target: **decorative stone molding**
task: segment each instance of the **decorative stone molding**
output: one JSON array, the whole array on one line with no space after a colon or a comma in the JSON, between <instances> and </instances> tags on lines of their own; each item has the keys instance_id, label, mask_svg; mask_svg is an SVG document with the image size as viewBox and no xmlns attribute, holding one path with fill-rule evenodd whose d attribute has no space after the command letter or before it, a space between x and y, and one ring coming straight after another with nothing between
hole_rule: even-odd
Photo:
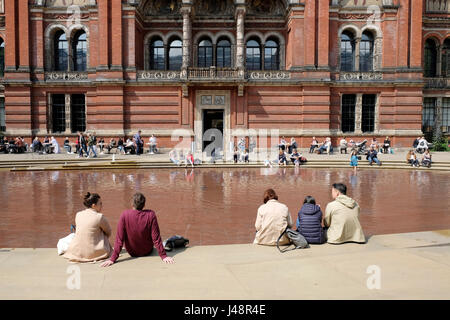
<instances>
[{"instance_id":1,"label":"decorative stone molding","mask_svg":"<svg viewBox=\"0 0 450 320\"><path fill-rule=\"evenodd\" d=\"M427 0L426 3L426 12L446 13L450 13L450 2L449 4L448 0Z\"/></svg>"},{"instance_id":2,"label":"decorative stone molding","mask_svg":"<svg viewBox=\"0 0 450 320\"><path fill-rule=\"evenodd\" d=\"M88 73L86 72L48 72L46 73L45 74L45 81L79 81L88 80Z\"/></svg>"},{"instance_id":3,"label":"decorative stone molding","mask_svg":"<svg viewBox=\"0 0 450 320\"><path fill-rule=\"evenodd\" d=\"M425 89L450 89L450 78L425 78Z\"/></svg>"},{"instance_id":4,"label":"decorative stone molding","mask_svg":"<svg viewBox=\"0 0 450 320\"><path fill-rule=\"evenodd\" d=\"M248 74L248 78L251 80L281 80L290 79L291 77L291 73L287 71L271 70L267 70L265 71L249 71Z\"/></svg>"},{"instance_id":5,"label":"decorative stone molding","mask_svg":"<svg viewBox=\"0 0 450 320\"><path fill-rule=\"evenodd\" d=\"M137 80L179 80L181 77L181 72L179 71L168 71L162 70L160 71L139 71L137 74Z\"/></svg>"},{"instance_id":6,"label":"decorative stone molding","mask_svg":"<svg viewBox=\"0 0 450 320\"><path fill-rule=\"evenodd\" d=\"M339 80L344 81L356 81L363 80L367 81L382 80L383 78L383 74L379 72L340 72L339 76Z\"/></svg>"},{"instance_id":7,"label":"decorative stone molding","mask_svg":"<svg viewBox=\"0 0 450 320\"><path fill-rule=\"evenodd\" d=\"M188 68L188 79L210 79L231 80L235 80L240 78L240 74L239 70L235 69L227 68L221 68L212 67L208 68Z\"/></svg>"}]
</instances>

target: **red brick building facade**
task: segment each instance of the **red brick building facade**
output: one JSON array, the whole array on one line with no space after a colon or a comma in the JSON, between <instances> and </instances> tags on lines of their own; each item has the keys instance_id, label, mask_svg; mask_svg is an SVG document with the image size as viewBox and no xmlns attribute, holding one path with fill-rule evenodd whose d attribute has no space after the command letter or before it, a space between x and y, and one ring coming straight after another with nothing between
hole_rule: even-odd
<instances>
[{"instance_id":1,"label":"red brick building facade","mask_svg":"<svg viewBox=\"0 0 450 320\"><path fill-rule=\"evenodd\" d=\"M364 138L392 136L395 146L409 146L414 137L422 134L422 130L448 132L450 127L450 1L440 0L105 0L0 0L0 129L8 136L73 136L77 130L95 131L99 137L129 136L140 128L145 136L156 134L163 145L174 145L170 140L173 129L186 129L191 137L202 135L207 128L218 127L227 135L248 134L260 129L278 129L280 136L293 137L303 146L308 146L312 136L321 137L331 136L334 142L342 136Z\"/></svg>"}]
</instances>

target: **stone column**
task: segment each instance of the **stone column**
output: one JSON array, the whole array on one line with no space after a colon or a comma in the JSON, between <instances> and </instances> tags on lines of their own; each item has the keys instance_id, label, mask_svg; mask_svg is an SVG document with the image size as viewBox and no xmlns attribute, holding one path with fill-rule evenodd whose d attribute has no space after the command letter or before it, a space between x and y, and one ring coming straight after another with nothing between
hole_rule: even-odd
<instances>
[{"instance_id":1,"label":"stone column","mask_svg":"<svg viewBox=\"0 0 450 320\"><path fill-rule=\"evenodd\" d=\"M69 94L65 94L65 134L69 134L72 132L71 129L71 95Z\"/></svg>"},{"instance_id":2,"label":"stone column","mask_svg":"<svg viewBox=\"0 0 450 320\"><path fill-rule=\"evenodd\" d=\"M356 96L355 115L355 134L362 134L362 93L358 93Z\"/></svg>"},{"instance_id":3,"label":"stone column","mask_svg":"<svg viewBox=\"0 0 450 320\"><path fill-rule=\"evenodd\" d=\"M442 106L443 98L441 97L437 97L436 100L435 114L434 129L434 139L437 140L441 137L442 133L441 127L442 125Z\"/></svg>"},{"instance_id":4,"label":"stone column","mask_svg":"<svg viewBox=\"0 0 450 320\"><path fill-rule=\"evenodd\" d=\"M53 128L52 121L52 96L53 95L49 94L47 96L47 133L51 133Z\"/></svg>"},{"instance_id":5,"label":"stone column","mask_svg":"<svg viewBox=\"0 0 450 320\"><path fill-rule=\"evenodd\" d=\"M183 4L181 11L183 18L183 47L182 70L187 72L187 68L191 66L191 62L192 34L191 15L192 9L191 5Z\"/></svg>"},{"instance_id":6,"label":"stone column","mask_svg":"<svg viewBox=\"0 0 450 320\"><path fill-rule=\"evenodd\" d=\"M376 97L375 108L374 113L375 111L374 118L374 132L377 133L379 132L379 116L380 98L380 94L377 94Z\"/></svg>"},{"instance_id":7,"label":"stone column","mask_svg":"<svg viewBox=\"0 0 450 320\"><path fill-rule=\"evenodd\" d=\"M244 25L245 15L246 11L245 6L237 5L235 14L236 20L236 68L240 70L245 70L245 65L244 60L245 56L244 47L245 49L244 38Z\"/></svg>"},{"instance_id":8,"label":"stone column","mask_svg":"<svg viewBox=\"0 0 450 320\"><path fill-rule=\"evenodd\" d=\"M359 67L360 61L360 44L361 38L355 38L355 60L354 71L360 71L360 65Z\"/></svg>"},{"instance_id":9,"label":"stone column","mask_svg":"<svg viewBox=\"0 0 450 320\"><path fill-rule=\"evenodd\" d=\"M442 74L442 47L443 47L442 45L438 45L436 49L437 49L436 66L436 77L440 77Z\"/></svg>"},{"instance_id":10,"label":"stone column","mask_svg":"<svg viewBox=\"0 0 450 320\"><path fill-rule=\"evenodd\" d=\"M374 54L373 67L373 71L380 71L382 67L382 37L377 36L374 42Z\"/></svg>"}]
</instances>

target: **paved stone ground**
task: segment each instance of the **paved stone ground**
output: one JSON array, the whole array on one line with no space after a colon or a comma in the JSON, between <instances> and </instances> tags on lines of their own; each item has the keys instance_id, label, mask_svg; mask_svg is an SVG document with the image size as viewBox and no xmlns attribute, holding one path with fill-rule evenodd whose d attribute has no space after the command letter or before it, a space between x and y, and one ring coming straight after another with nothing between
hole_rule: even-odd
<instances>
[{"instance_id":1,"label":"paved stone ground","mask_svg":"<svg viewBox=\"0 0 450 320\"><path fill-rule=\"evenodd\" d=\"M175 257L176 265L165 265L155 253L151 256L133 259L126 253L122 253L117 263L105 269L96 264L72 264L57 255L56 248L46 249L0 249L0 299L208 299L403 299L450 299L450 230L374 236L369 239L367 244L317 245L310 248L281 253L274 247L257 246L252 244L192 247L168 254ZM375 274L366 272L371 265L380 272L380 289L369 289L367 285L368 279ZM66 283L75 273L70 268L80 269L81 289L69 290Z\"/></svg>"},{"instance_id":2,"label":"paved stone ground","mask_svg":"<svg viewBox=\"0 0 450 320\"><path fill-rule=\"evenodd\" d=\"M73 154L68 154L63 151L65 153L57 154L44 154L40 155L35 153L15 154L0 154L0 161L8 161L15 162L13 161L36 160L82 160L87 162L96 158L88 158L79 159L77 155ZM146 153L140 156L132 155L125 155L119 154L115 155L115 160L136 160L148 162L168 162L169 160L168 150L164 150L163 153L151 155ZM322 154L322 155L308 153L308 149L302 149L303 156L304 156L309 160L350 160L350 154L341 154L336 152L331 155ZM389 161L391 160L406 161L406 154L409 149L396 149L394 154L385 154L379 153L378 156L381 161ZM450 162L450 152L432 152L433 161L440 162ZM113 154L100 154L97 159L109 160L113 158ZM418 155L418 158L421 159L422 155Z\"/></svg>"}]
</instances>

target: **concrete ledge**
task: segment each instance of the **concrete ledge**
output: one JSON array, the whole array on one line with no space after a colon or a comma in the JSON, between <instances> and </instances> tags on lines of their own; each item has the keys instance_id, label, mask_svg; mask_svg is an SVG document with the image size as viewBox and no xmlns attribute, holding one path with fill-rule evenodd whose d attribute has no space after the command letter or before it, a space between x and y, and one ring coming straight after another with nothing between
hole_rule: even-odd
<instances>
[{"instance_id":1,"label":"concrete ledge","mask_svg":"<svg viewBox=\"0 0 450 320\"><path fill-rule=\"evenodd\" d=\"M126 253L122 253L117 263L106 269L100 268L98 264L72 264L57 255L56 249L0 249L0 299L207 299L402 299L450 299L450 230L374 236L368 238L368 244L316 245L311 248L280 253L276 248L249 244L213 246L197 246L169 253L177 263L173 265L164 265L156 253L149 257L132 258ZM368 289L367 282L372 273L366 273L370 265L380 271L380 289ZM80 271L81 289L69 290L66 284L75 271Z\"/></svg>"}]
</instances>

